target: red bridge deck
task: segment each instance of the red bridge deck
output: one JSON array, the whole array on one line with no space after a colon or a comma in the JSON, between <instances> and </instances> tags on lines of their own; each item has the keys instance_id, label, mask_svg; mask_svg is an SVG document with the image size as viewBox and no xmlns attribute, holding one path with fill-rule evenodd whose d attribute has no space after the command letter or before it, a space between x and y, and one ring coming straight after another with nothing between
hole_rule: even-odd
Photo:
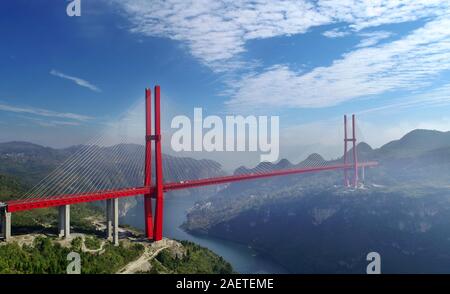
<instances>
[{"instance_id":1,"label":"red bridge deck","mask_svg":"<svg viewBox=\"0 0 450 294\"><path fill-rule=\"evenodd\" d=\"M48 198L31 198L23 200L13 200L7 202L7 211L12 212L67 205L80 203L97 201L115 198L126 197L147 194L154 194L154 186L146 187L126 188L118 190L102 191L77 194L71 194L47 197ZM321 167L311 167L295 169L279 170L265 173L245 174L195 180L169 183L164 184L164 191L177 190L212 185L262 178L285 175L307 173L344 169L349 169L354 168L354 164L340 164ZM378 165L378 162L358 162L357 167L369 167Z\"/></svg>"}]
</instances>

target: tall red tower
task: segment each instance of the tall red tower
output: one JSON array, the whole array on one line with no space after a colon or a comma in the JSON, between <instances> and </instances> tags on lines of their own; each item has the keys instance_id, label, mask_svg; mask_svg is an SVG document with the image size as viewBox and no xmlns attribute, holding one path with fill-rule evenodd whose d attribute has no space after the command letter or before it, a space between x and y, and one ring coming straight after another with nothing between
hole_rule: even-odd
<instances>
[{"instance_id":1,"label":"tall red tower","mask_svg":"<svg viewBox=\"0 0 450 294\"><path fill-rule=\"evenodd\" d=\"M154 188L152 194L149 193L144 195L144 207L146 231L146 235L148 239L153 239L154 241L158 241L162 239L163 223L163 179L162 160L161 133L160 86L155 86L154 93L155 123L155 134L152 136L151 123L151 90L146 88L146 134L145 165L144 186L150 189ZM152 144L153 140L155 143L155 160L156 182L154 187L152 187L151 178L151 171L152 167L151 162ZM153 219L152 202L152 198L156 198L155 219Z\"/></svg>"},{"instance_id":2,"label":"tall red tower","mask_svg":"<svg viewBox=\"0 0 450 294\"><path fill-rule=\"evenodd\" d=\"M160 99L160 86L155 86L155 153L156 175L156 183L155 192L156 204L155 213L154 240L158 241L162 239L163 223L163 181L162 158L161 133L161 122Z\"/></svg>"},{"instance_id":3,"label":"tall red tower","mask_svg":"<svg viewBox=\"0 0 450 294\"><path fill-rule=\"evenodd\" d=\"M353 186L356 188L358 184L358 164L357 157L356 134L356 118L354 114L352 116L352 138L348 138L347 127L347 117L348 116L344 115L344 162L345 166L348 162L347 156L348 154L348 142L352 142L352 146L353 168L354 173L353 180ZM344 185L348 187L350 185L348 177L348 168L344 168Z\"/></svg>"},{"instance_id":4,"label":"tall red tower","mask_svg":"<svg viewBox=\"0 0 450 294\"><path fill-rule=\"evenodd\" d=\"M347 163L348 143L347 145L348 140L347 131L347 117L348 116L344 115L344 165L348 164ZM348 169L346 168L344 168L344 186L348 187L349 186L348 175Z\"/></svg>"},{"instance_id":5,"label":"tall red tower","mask_svg":"<svg viewBox=\"0 0 450 294\"><path fill-rule=\"evenodd\" d=\"M146 147L145 150L144 183L144 187L151 187L151 168L152 170L151 161L152 142L151 127L151 91L148 87L145 91L146 107L146 132L145 143ZM147 238L153 239L153 223L152 200L152 195L149 193L144 195L144 202L145 224L145 230Z\"/></svg>"}]
</instances>

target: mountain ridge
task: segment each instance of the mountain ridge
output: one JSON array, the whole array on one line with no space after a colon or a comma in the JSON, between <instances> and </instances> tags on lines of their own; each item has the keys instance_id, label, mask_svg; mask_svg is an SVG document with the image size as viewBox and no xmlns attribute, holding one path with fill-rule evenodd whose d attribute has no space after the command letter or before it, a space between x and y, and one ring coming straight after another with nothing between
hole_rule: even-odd
<instances>
[{"instance_id":1,"label":"mountain ridge","mask_svg":"<svg viewBox=\"0 0 450 294\"><path fill-rule=\"evenodd\" d=\"M446 249L450 244L450 234L447 229L450 224L450 142L446 143L450 133L422 130L409 133L401 138L374 149L362 142L358 144L358 160L376 160L380 164L375 168L366 168L365 182L361 181L358 189L344 187L342 170L273 178L245 183L233 183L214 197L199 202L189 213L183 228L191 232L237 241L250 246L269 256L294 273L365 273L366 262L365 255L371 251L379 252L383 256L383 273L446 273L450 267L450 257ZM418 142L419 147L411 146L412 142ZM348 154L351 163L352 150Z\"/></svg>"}]
</instances>

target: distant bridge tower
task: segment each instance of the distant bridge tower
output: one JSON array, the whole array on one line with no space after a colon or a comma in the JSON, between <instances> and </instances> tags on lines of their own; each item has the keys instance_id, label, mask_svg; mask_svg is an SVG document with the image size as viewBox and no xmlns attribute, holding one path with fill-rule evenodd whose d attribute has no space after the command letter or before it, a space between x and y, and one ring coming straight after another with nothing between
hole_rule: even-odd
<instances>
[{"instance_id":1,"label":"distant bridge tower","mask_svg":"<svg viewBox=\"0 0 450 294\"><path fill-rule=\"evenodd\" d=\"M352 142L352 156L353 162L352 166L353 170L353 187L357 188L358 184L358 164L357 157L356 134L356 119L354 113L352 116L352 138L348 138L347 125L347 115L344 115L344 164L347 165L348 161L348 142ZM344 168L344 185L348 188L350 185L348 174L348 168Z\"/></svg>"}]
</instances>

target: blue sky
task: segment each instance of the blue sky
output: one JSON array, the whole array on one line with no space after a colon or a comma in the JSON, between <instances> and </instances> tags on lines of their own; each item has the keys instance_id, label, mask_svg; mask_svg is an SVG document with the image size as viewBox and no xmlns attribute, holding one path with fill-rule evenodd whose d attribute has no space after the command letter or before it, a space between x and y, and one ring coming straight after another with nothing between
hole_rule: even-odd
<instances>
[{"instance_id":1,"label":"blue sky","mask_svg":"<svg viewBox=\"0 0 450 294\"><path fill-rule=\"evenodd\" d=\"M156 84L162 85L167 120L175 114L192 115L193 107L202 106L208 114L255 114L280 115L285 154L290 154L301 145L308 153L313 149L334 155L333 151L341 142L335 131L344 113L357 112L366 141L376 146L398 137L414 128L450 129L450 11L448 1L265 1L198 1L82 0L82 16L69 18L65 13L68 0L9 0L0 2L0 141L23 140L59 147L82 143L106 126L142 97L144 87ZM293 157L301 157L304 153L298 153Z\"/></svg>"}]
</instances>

